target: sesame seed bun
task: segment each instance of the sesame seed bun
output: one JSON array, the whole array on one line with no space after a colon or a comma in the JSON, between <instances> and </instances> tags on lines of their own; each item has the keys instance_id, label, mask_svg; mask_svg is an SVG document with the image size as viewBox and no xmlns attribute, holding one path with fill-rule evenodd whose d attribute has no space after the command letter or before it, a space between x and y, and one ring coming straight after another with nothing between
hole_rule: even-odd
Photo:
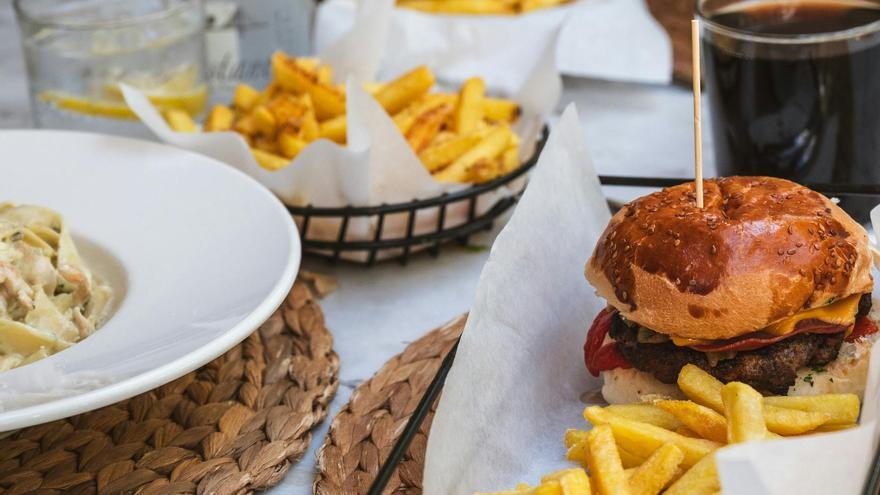
<instances>
[{"instance_id":1,"label":"sesame seed bun","mask_svg":"<svg viewBox=\"0 0 880 495\"><path fill-rule=\"evenodd\" d=\"M680 185L637 199L616 213L599 240L585 270L585 276L603 298L620 311L625 318L657 332L690 338L712 340L727 339L756 331L805 310L826 305L831 300L872 291L871 258L866 231L827 197L787 180L764 177L730 177L704 181L704 209L696 208L693 182Z\"/></svg>"}]
</instances>

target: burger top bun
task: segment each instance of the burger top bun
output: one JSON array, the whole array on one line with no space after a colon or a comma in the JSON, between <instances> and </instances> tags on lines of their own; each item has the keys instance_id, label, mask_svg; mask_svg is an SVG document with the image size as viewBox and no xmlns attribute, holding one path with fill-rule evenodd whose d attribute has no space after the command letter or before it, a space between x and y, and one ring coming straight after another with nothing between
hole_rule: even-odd
<instances>
[{"instance_id":1,"label":"burger top bun","mask_svg":"<svg viewBox=\"0 0 880 495\"><path fill-rule=\"evenodd\" d=\"M839 298L872 291L871 255L865 230L825 196L787 180L765 177L730 177L704 181L704 209L696 208L694 183L681 184L635 200L615 214L598 241L584 273L597 292L628 319L657 332L689 338L713 340L726 339L753 332L807 309L823 306Z\"/></svg>"}]
</instances>

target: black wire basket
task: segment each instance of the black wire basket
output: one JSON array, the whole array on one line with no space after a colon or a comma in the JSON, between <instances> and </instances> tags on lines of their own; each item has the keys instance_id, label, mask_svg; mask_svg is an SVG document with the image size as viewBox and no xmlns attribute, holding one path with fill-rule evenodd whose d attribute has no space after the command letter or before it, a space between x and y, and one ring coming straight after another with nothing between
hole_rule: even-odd
<instances>
[{"instance_id":1,"label":"black wire basket","mask_svg":"<svg viewBox=\"0 0 880 495\"><path fill-rule=\"evenodd\" d=\"M438 256L441 245L452 241L467 244L470 236L478 231L491 229L495 220L516 203L526 186L525 174L535 165L550 131L544 126L531 157L511 172L488 182L430 198L401 203L359 207L352 206L328 208L309 205L287 207L298 225L304 254L334 262L341 260L372 266L379 260L396 258L401 264L406 264L412 253L426 249L433 256ZM386 236L386 226L391 221L403 223L403 235ZM448 221L452 208L465 209L466 221L454 224ZM368 225L372 234L368 240L354 232L356 223L361 227ZM487 207L479 207L503 188L513 188ZM417 228L419 220L437 218L428 228ZM321 230L313 228L319 221L322 225Z\"/></svg>"},{"instance_id":2,"label":"black wire basket","mask_svg":"<svg viewBox=\"0 0 880 495\"><path fill-rule=\"evenodd\" d=\"M459 341L456 342L444 358L436 374L423 394L386 459L382 463L366 495L382 495L416 434L427 417L434 403L438 400L447 376L454 362ZM880 184L839 184L805 183L803 185L831 197L863 197L880 199ZM621 186L662 188L676 185L694 179L657 177L599 176L602 186ZM875 451L861 495L880 495L880 446Z\"/></svg>"}]
</instances>

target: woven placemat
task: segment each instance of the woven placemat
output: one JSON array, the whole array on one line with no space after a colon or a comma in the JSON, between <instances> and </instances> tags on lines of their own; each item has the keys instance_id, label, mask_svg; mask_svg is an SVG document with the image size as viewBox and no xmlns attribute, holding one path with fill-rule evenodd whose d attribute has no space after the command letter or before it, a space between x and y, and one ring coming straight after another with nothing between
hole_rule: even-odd
<instances>
[{"instance_id":1,"label":"woven placemat","mask_svg":"<svg viewBox=\"0 0 880 495\"><path fill-rule=\"evenodd\" d=\"M284 304L270 319L242 343L205 366L159 388L111 406L65 419L21 430L0 441L0 494L9 495L28 493L173 494L194 493L235 494L268 488L278 482L309 446L312 428L323 420L338 385L339 360L332 348L332 336L324 324L323 314L307 281L298 279ZM322 290L314 275L309 279L317 291Z\"/></svg>"},{"instance_id":2,"label":"woven placemat","mask_svg":"<svg viewBox=\"0 0 880 495\"><path fill-rule=\"evenodd\" d=\"M695 0L647 0L647 4L652 14L668 33L672 41L673 55L673 77L678 83L691 84L692 78L691 31L690 22L694 16Z\"/></svg>"},{"instance_id":3,"label":"woven placemat","mask_svg":"<svg viewBox=\"0 0 880 495\"><path fill-rule=\"evenodd\" d=\"M466 318L462 316L444 326L429 333L410 345L401 353L392 358L371 378L356 388L349 402L333 419L327 436L318 453L317 473L314 490L317 495L365 494L381 466L386 459L422 396L436 374L444 358L461 334ZM433 416L432 409L385 489L386 494L397 493L420 494L427 438Z\"/></svg>"}]
</instances>

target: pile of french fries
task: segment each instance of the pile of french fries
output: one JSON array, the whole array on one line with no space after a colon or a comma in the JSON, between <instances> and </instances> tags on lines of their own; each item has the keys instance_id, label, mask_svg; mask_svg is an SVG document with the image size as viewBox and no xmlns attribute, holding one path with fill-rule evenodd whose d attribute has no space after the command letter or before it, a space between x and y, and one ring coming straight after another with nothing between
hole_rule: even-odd
<instances>
[{"instance_id":1,"label":"pile of french fries","mask_svg":"<svg viewBox=\"0 0 880 495\"><path fill-rule=\"evenodd\" d=\"M458 93L430 92L436 81L431 71L423 65L388 83L369 84L364 86L388 113L427 169L438 181L457 183L483 183L511 171L519 166L519 139L510 126L519 116L520 108L514 101L486 97L484 82L476 77L465 82ZM209 112L203 126L205 132L232 131L240 133L249 144L257 162L269 171L285 168L310 142L323 138L345 145L347 132L345 87L333 83L333 68L312 58L292 58L278 51L271 58L273 79L263 92L242 83L236 89L231 106L216 105ZM187 113L171 109L162 113L171 128L180 132L198 132L199 128Z\"/></svg>"},{"instance_id":2,"label":"pile of french fries","mask_svg":"<svg viewBox=\"0 0 880 495\"><path fill-rule=\"evenodd\" d=\"M544 8L553 7L567 3L573 0L397 0L397 6L414 9L431 13L463 14L517 15Z\"/></svg>"},{"instance_id":3,"label":"pile of french fries","mask_svg":"<svg viewBox=\"0 0 880 495\"><path fill-rule=\"evenodd\" d=\"M852 394L765 397L748 385L737 382L724 384L696 366L687 365L679 373L678 386L690 400L658 400L637 404L586 407L583 415L594 427L589 430L568 430L565 434L566 458L583 466L561 471L544 477L537 487L520 484L514 490L494 495L657 495L711 495L721 492L713 453L726 445L846 429L855 426L859 416L860 404L858 397Z\"/></svg>"}]
</instances>

